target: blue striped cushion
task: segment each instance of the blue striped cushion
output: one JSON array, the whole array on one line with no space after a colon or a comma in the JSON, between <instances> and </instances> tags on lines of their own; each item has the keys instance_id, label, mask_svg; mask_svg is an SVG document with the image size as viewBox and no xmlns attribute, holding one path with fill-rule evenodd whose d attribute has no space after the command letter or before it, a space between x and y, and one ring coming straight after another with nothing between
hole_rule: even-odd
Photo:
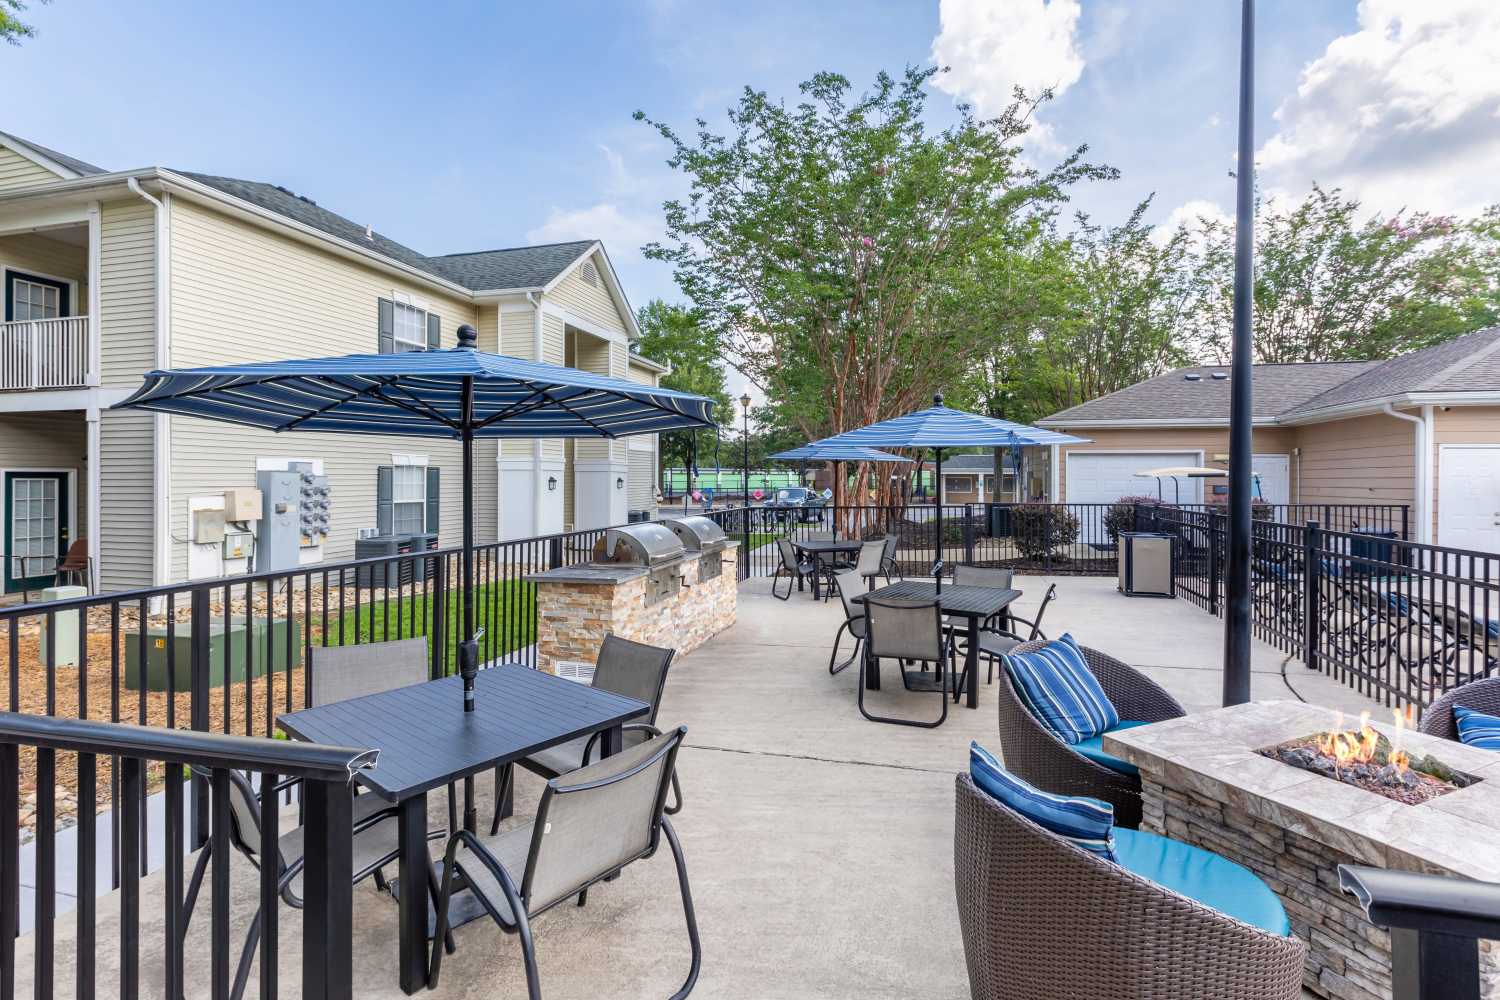
<instances>
[{"instance_id":1,"label":"blue striped cushion","mask_svg":"<svg viewBox=\"0 0 1500 1000\"><path fill-rule=\"evenodd\" d=\"M1495 751L1500 751L1500 717L1490 715L1459 705L1455 705L1453 711L1460 739L1464 744Z\"/></svg>"},{"instance_id":2,"label":"blue striped cushion","mask_svg":"<svg viewBox=\"0 0 1500 1000\"><path fill-rule=\"evenodd\" d=\"M991 753L976 742L970 742L971 778L978 787L1001 803L1042 827L1108 860L1114 861L1113 808L1109 803L1089 797L1056 795L1042 791L1008 772Z\"/></svg>"},{"instance_id":3,"label":"blue striped cushion","mask_svg":"<svg viewBox=\"0 0 1500 1000\"><path fill-rule=\"evenodd\" d=\"M1071 745L1099 735L1118 725L1120 720L1116 710L1086 663L1081 651L1069 633L1031 653L1006 655L1002 658L1004 667L1021 700L1034 717L1064 742Z\"/></svg>"}]
</instances>

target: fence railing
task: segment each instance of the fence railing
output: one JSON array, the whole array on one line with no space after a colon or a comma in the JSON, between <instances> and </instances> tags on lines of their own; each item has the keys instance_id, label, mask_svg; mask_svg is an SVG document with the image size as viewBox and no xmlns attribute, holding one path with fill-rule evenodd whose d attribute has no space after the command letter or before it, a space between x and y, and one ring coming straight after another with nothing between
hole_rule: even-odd
<instances>
[{"instance_id":1,"label":"fence railing","mask_svg":"<svg viewBox=\"0 0 1500 1000\"><path fill-rule=\"evenodd\" d=\"M260 823L259 858L278 858L280 779L300 779L300 801L304 819L303 930L300 996L345 1000L352 997L352 795L349 786L351 771L367 763L370 751L0 712L0 997L17 996L17 940L21 910L22 765L29 761L36 774L34 920L30 992L37 997L53 997L57 978L72 979L74 996L90 998L102 992L96 980L99 953L104 953L121 997L139 996L143 954L161 955L165 996L229 996L231 978L230 905L230 769L248 769L260 775ZM184 768L191 768L207 790L200 804L212 829L207 921L210 983L185 989L187 907L184 877ZM117 942L100 942L94 887L97 866L96 803L100 768L107 768L116 784L122 821L110 851L120 889ZM165 806L164 918L159 943L146 945L142 933L144 797L153 770L163 783ZM60 866L67 865L58 855L56 778L65 770L76 776L76 939L60 949L55 938ZM279 866L262 862L258 878L261 996L277 996Z\"/></svg>"},{"instance_id":2,"label":"fence railing","mask_svg":"<svg viewBox=\"0 0 1500 1000\"><path fill-rule=\"evenodd\" d=\"M1316 519L1297 524L1258 520L1253 523L1251 596L1253 631L1258 638L1385 705L1418 713L1444 691L1500 670L1500 555L1418 543L1397 536L1397 528L1362 527L1356 530L1330 530ZM1213 614L1223 614L1223 575L1227 560L1227 521L1221 512L1140 506L1136 511L1139 528L1173 534L1178 593Z\"/></svg>"},{"instance_id":3,"label":"fence railing","mask_svg":"<svg viewBox=\"0 0 1500 1000\"><path fill-rule=\"evenodd\" d=\"M89 316L74 316L42 320L25 320L0 323L0 390L48 389L82 386L87 383L89 359Z\"/></svg>"}]
</instances>

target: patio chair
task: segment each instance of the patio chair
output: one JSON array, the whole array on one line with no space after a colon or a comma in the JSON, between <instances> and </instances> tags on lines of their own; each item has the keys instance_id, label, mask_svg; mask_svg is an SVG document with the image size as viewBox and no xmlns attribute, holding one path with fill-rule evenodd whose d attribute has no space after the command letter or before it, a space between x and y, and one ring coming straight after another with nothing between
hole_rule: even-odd
<instances>
[{"instance_id":1,"label":"patio chair","mask_svg":"<svg viewBox=\"0 0 1500 1000\"><path fill-rule=\"evenodd\" d=\"M1456 704L1490 715L1500 715L1500 678L1483 678L1454 688L1443 695L1424 711L1419 728L1422 733L1454 741L1460 741L1453 709Z\"/></svg>"},{"instance_id":2,"label":"patio chair","mask_svg":"<svg viewBox=\"0 0 1500 1000\"><path fill-rule=\"evenodd\" d=\"M1030 713L1003 669L999 673L999 730L1006 768L1040 788L1056 794L1093 796L1113 804L1117 825L1135 829L1141 821L1141 779L1129 765L1110 757L1095 745L1101 738L1074 746L1064 742ZM1129 665L1098 650L1082 646L1084 660L1117 711L1122 723L1143 724L1181 717L1186 713L1180 704L1159 685ZM1040 648L1046 643L1039 639L1020 644L1011 651L1020 655Z\"/></svg>"},{"instance_id":3,"label":"patio chair","mask_svg":"<svg viewBox=\"0 0 1500 1000\"><path fill-rule=\"evenodd\" d=\"M954 852L955 889L971 995L976 1000L1055 1000L1064 996L1099 1000L1300 1000L1307 946L1301 939L1229 916L1042 828L979 789L967 773L956 777Z\"/></svg>"},{"instance_id":4,"label":"patio chair","mask_svg":"<svg viewBox=\"0 0 1500 1000\"><path fill-rule=\"evenodd\" d=\"M777 538L776 543L781 562L772 577L772 596L782 600L789 600L792 593L792 583L804 580L815 574L822 574L831 582L833 573L831 568L818 560L812 559L799 561L791 541L786 538ZM788 590L785 596L777 593L777 582L784 577L788 580Z\"/></svg>"},{"instance_id":5,"label":"patio chair","mask_svg":"<svg viewBox=\"0 0 1500 1000\"><path fill-rule=\"evenodd\" d=\"M854 565L854 571L867 582L867 589L873 590L876 577L882 575L885 546L885 542L881 540L865 541L859 551L857 559Z\"/></svg>"},{"instance_id":6,"label":"patio chair","mask_svg":"<svg viewBox=\"0 0 1500 1000\"><path fill-rule=\"evenodd\" d=\"M424 682L430 679L428 667L428 638L414 637L408 639L337 646L312 646L310 663L310 707L325 705Z\"/></svg>"},{"instance_id":7,"label":"patio chair","mask_svg":"<svg viewBox=\"0 0 1500 1000\"><path fill-rule=\"evenodd\" d=\"M55 571L55 585L65 585L70 581L91 590L92 584L92 562L89 556L87 539L81 538L73 541L69 546L63 558L57 561Z\"/></svg>"},{"instance_id":8,"label":"patio chair","mask_svg":"<svg viewBox=\"0 0 1500 1000\"><path fill-rule=\"evenodd\" d=\"M1030 620L1014 615L1009 615L1004 627L988 627L979 633L979 656L986 661L987 675L986 684L993 684L995 667L1000 657L1015 649L1023 643L1048 640L1041 628L1041 623L1048 607L1056 595L1056 584L1050 584L1034 618ZM964 678L960 678L960 690ZM1020 634L1024 628L1026 635Z\"/></svg>"},{"instance_id":9,"label":"patio chair","mask_svg":"<svg viewBox=\"0 0 1500 1000\"><path fill-rule=\"evenodd\" d=\"M691 950L690 973L672 1000L690 995L701 966L701 950L688 877L680 843L663 809L685 728L679 728L548 782L532 822L486 839L461 830L449 840L445 854L429 974L429 989L438 987L443 952L447 950L448 904L457 874L470 889L503 932L519 935L530 1000L542 997L530 925L538 916L575 895L583 906L587 890L633 862L655 855L663 833L673 854Z\"/></svg>"},{"instance_id":10,"label":"patio chair","mask_svg":"<svg viewBox=\"0 0 1500 1000\"><path fill-rule=\"evenodd\" d=\"M643 722L622 724L622 750L662 735L655 724L668 671L676 650L657 647L629 640L611 633L606 635L600 649L591 683L592 687L645 702L652 707ZM601 734L595 733L536 753L519 762L525 769L548 779L568 774L588 765L596 756ZM496 835L502 817L500 806L508 789L509 774L497 767L495 799L497 805L490 832ZM676 773L671 776L675 803L666 811L673 816L682 809L683 799Z\"/></svg>"},{"instance_id":11,"label":"patio chair","mask_svg":"<svg viewBox=\"0 0 1500 1000\"><path fill-rule=\"evenodd\" d=\"M1338 566L1325 562L1321 576L1319 617L1322 624L1323 645L1331 651L1335 662L1378 676L1399 672L1425 692L1432 695L1473 675L1459 670L1466 659L1472 669L1473 650L1482 656L1480 674L1492 673L1497 664L1486 628L1479 628L1471 616L1445 605L1423 601L1419 595L1383 589L1340 571Z\"/></svg>"},{"instance_id":12,"label":"patio chair","mask_svg":"<svg viewBox=\"0 0 1500 1000\"><path fill-rule=\"evenodd\" d=\"M852 599L861 585L861 574L856 570L839 574L834 578L846 617L836 634L829 662L829 673L834 676L859 659L865 636L865 612L862 605L854 603ZM842 662L835 664L841 638L846 630L855 639L855 645L850 657Z\"/></svg>"},{"instance_id":13,"label":"patio chair","mask_svg":"<svg viewBox=\"0 0 1500 1000\"><path fill-rule=\"evenodd\" d=\"M945 722L952 671L947 668L949 637L937 602L884 601L868 598L864 601L865 611L865 664L878 677L881 658L897 659L904 687L908 690L935 690L939 694L941 712L937 719L928 721L873 715L865 707L866 678L861 677L856 685L858 707L864 717L872 721L923 728L935 728ZM925 673L909 674L905 666L913 662L934 664L935 672L930 678Z\"/></svg>"},{"instance_id":14,"label":"patio chair","mask_svg":"<svg viewBox=\"0 0 1500 1000\"><path fill-rule=\"evenodd\" d=\"M899 544L899 537L893 532L887 534L884 539L885 549L882 558L882 573L889 585L893 574L898 580L904 578L896 557Z\"/></svg>"}]
</instances>

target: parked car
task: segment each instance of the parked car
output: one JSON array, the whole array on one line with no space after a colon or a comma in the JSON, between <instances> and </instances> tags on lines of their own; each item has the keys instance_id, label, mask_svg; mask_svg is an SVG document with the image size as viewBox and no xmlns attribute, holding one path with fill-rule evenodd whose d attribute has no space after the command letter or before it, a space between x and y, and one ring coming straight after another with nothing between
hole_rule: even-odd
<instances>
[{"instance_id":1,"label":"parked car","mask_svg":"<svg viewBox=\"0 0 1500 1000\"><path fill-rule=\"evenodd\" d=\"M810 489L803 487L783 487L777 489L764 505L768 517L780 523L790 523L793 519L806 523L813 523L821 520L827 503L826 498Z\"/></svg>"}]
</instances>

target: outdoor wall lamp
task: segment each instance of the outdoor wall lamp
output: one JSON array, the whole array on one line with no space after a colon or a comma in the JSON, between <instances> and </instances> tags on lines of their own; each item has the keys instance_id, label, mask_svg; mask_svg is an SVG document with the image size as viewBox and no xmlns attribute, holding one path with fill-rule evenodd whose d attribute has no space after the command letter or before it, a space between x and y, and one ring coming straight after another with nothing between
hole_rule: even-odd
<instances>
[{"instance_id":1,"label":"outdoor wall lamp","mask_svg":"<svg viewBox=\"0 0 1500 1000\"><path fill-rule=\"evenodd\" d=\"M617 477L615 484L617 489L623 489L625 484L623 477Z\"/></svg>"},{"instance_id":2,"label":"outdoor wall lamp","mask_svg":"<svg viewBox=\"0 0 1500 1000\"><path fill-rule=\"evenodd\" d=\"M548 491L555 491L557 487L557 480L555 476L549 476L547 481Z\"/></svg>"}]
</instances>

